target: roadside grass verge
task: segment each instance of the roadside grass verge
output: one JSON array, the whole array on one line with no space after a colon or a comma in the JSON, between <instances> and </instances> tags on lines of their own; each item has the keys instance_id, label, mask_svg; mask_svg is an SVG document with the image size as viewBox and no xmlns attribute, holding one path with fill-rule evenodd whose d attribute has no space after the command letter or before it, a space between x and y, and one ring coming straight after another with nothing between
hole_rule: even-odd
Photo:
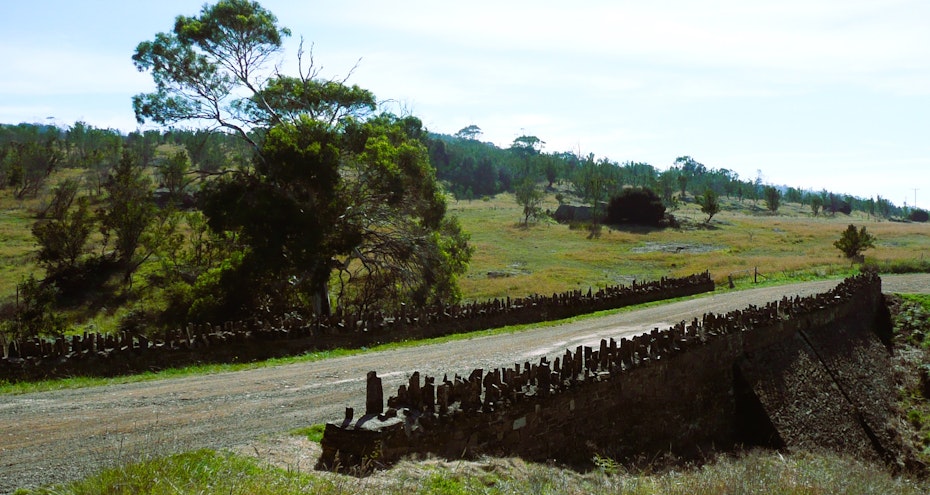
<instances>
[{"instance_id":1,"label":"roadside grass verge","mask_svg":"<svg viewBox=\"0 0 930 495\"><path fill-rule=\"evenodd\" d=\"M785 455L770 451L756 450L734 456L723 455L707 464L657 472L649 470L629 471L615 463L603 462L593 471L585 473L508 458L487 458L472 462L454 462L431 459L403 462L392 469L361 478L323 472L308 473L272 467L249 457L208 450L200 450L139 462L103 471L80 481L53 487L17 491L18 495L126 493L151 495L219 493L228 494L375 494L379 495L536 493L541 494L626 494L714 495L735 493L799 495L840 493L852 495L867 494L926 494L930 489L930 482L890 474L881 466L827 454L796 453Z\"/></svg>"}]
</instances>

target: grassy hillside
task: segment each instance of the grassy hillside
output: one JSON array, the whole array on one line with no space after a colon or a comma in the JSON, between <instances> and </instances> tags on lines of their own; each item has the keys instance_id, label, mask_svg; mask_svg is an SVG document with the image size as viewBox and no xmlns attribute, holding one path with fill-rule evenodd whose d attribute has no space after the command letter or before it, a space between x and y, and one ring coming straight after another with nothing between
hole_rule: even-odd
<instances>
[{"instance_id":1,"label":"grassy hillside","mask_svg":"<svg viewBox=\"0 0 930 495\"><path fill-rule=\"evenodd\" d=\"M450 213L458 216L465 230L471 234L475 253L468 272L461 282L465 298L472 299L552 292L614 284L628 284L634 280L650 280L665 276L681 276L709 270L718 284L727 283L729 275L745 284L758 268L761 281L800 279L846 274L855 269L833 245L848 224L863 225L877 237L876 248L866 251L867 261L888 265L922 261L930 241L930 224L878 221L856 211L851 215L813 216L808 208L797 204L786 204L774 215L762 209L764 204L721 199L725 209L707 224L698 204L685 202L674 214L681 222L681 228L663 230L638 227L617 230L604 227L599 237L591 238L589 231L543 220L524 226L520 208L509 193L488 200L460 201L450 203ZM542 208L554 210L558 205L551 194Z\"/></svg>"},{"instance_id":2,"label":"grassy hillside","mask_svg":"<svg viewBox=\"0 0 930 495\"><path fill-rule=\"evenodd\" d=\"M863 213L813 216L805 205L786 204L774 215L748 200L743 202L721 198L724 211L707 224L698 204L685 201L674 213L682 227L661 230L642 227L616 229L604 227L596 237L585 228L561 225L545 217L524 226L522 209L509 193L482 200L464 201L450 200L449 213L458 216L476 251L467 272L459 281L465 300L559 292L620 284L629 285L635 280L653 280L665 276L681 276L709 270L718 285L725 286L731 276L739 286L751 283L758 269L760 283L845 275L857 269L832 245L849 223L866 226L878 239L875 248L866 252L868 260L885 266L922 264L925 269L930 268L930 260L923 260L925 248L930 244L930 224L892 222L867 218ZM47 193L34 200L14 200L8 191L0 191L0 302L14 299L16 285L30 274L43 275L34 260L37 247L30 230L37 213L42 210ZM116 280L102 294L103 299L68 308L67 313L76 332L91 328L104 331L115 329L120 318L140 308L156 308L162 298L159 293L148 291L143 282L129 292ZM555 211L558 205L553 192L547 195L541 208ZM79 172L66 170L55 175L48 188L65 177ZM147 270L143 266L138 277L141 281Z\"/></svg>"}]
</instances>

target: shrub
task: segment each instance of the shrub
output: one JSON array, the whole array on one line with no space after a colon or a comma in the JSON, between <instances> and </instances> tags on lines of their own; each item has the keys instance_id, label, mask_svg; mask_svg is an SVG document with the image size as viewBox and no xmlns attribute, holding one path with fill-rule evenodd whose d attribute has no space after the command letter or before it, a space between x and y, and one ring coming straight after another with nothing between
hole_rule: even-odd
<instances>
[{"instance_id":1,"label":"shrub","mask_svg":"<svg viewBox=\"0 0 930 495\"><path fill-rule=\"evenodd\" d=\"M917 222L925 222L930 221L930 215L927 211L918 209L913 209L910 213L908 218L912 221Z\"/></svg>"},{"instance_id":2,"label":"shrub","mask_svg":"<svg viewBox=\"0 0 930 495\"><path fill-rule=\"evenodd\" d=\"M16 300L12 307L8 309L5 321L0 322L0 331L12 340L24 339L40 336L59 336L65 331L66 319L55 312L54 306L57 295L57 287L53 284L41 282L31 275L17 286L17 293Z\"/></svg>"},{"instance_id":3,"label":"shrub","mask_svg":"<svg viewBox=\"0 0 930 495\"><path fill-rule=\"evenodd\" d=\"M640 189L626 189L618 196L611 198L607 211L607 223L615 225L624 224L631 224L653 226L661 226L664 218L666 209L660 197L653 191L647 188Z\"/></svg>"},{"instance_id":4,"label":"shrub","mask_svg":"<svg viewBox=\"0 0 930 495\"><path fill-rule=\"evenodd\" d=\"M874 246L875 237L868 233L864 226L858 230L851 223L841 235L840 239L834 242L834 246L841 250L847 258L853 259L861 257L863 251Z\"/></svg>"}]
</instances>

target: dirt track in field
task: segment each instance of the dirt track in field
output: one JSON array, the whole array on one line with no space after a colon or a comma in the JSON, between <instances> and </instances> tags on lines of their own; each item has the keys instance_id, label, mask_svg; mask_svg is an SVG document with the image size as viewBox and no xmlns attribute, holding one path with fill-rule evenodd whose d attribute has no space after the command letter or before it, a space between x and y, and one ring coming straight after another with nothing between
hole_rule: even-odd
<instances>
[{"instance_id":1,"label":"dirt track in field","mask_svg":"<svg viewBox=\"0 0 930 495\"><path fill-rule=\"evenodd\" d=\"M443 373L467 375L474 368L492 369L556 354L579 345L597 345L602 338L621 338L667 326L711 312L723 312L761 304L787 296L816 294L830 289L839 281L823 281L718 294L589 320L509 334L268 368L140 383L0 397L0 493L8 493L19 487L32 487L78 479L104 468L149 455L161 455L200 448L241 450L265 439L298 428L342 418L345 406L364 408L366 372L375 369L384 380L386 397L414 371L441 377ZM930 293L930 275L883 276L884 292Z\"/></svg>"}]
</instances>

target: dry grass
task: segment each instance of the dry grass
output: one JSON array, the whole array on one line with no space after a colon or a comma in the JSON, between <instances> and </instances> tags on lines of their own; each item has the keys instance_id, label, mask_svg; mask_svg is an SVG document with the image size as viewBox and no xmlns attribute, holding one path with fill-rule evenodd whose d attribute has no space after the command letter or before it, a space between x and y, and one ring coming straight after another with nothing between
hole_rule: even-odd
<instances>
[{"instance_id":1,"label":"dry grass","mask_svg":"<svg viewBox=\"0 0 930 495\"><path fill-rule=\"evenodd\" d=\"M679 276L709 270L717 283L749 276L757 269L768 279L788 280L849 274L855 269L832 244L848 224L863 225L879 239L875 248L866 252L869 261L884 262L921 259L930 244L930 225L873 220L862 214L812 217L809 210L793 204L786 205L775 215L753 208L749 202L725 201L728 210L718 215L707 226L697 204L689 203L674 213L683 225L680 229L602 229L600 237L589 238L589 231L543 221L523 226L521 210L510 194L503 194L486 201L453 202L449 211L458 217L476 249L471 265L461 284L467 300L541 293L546 294L579 288L595 287L667 276ZM543 207L553 209L557 206L550 196Z\"/></svg>"}]
</instances>

